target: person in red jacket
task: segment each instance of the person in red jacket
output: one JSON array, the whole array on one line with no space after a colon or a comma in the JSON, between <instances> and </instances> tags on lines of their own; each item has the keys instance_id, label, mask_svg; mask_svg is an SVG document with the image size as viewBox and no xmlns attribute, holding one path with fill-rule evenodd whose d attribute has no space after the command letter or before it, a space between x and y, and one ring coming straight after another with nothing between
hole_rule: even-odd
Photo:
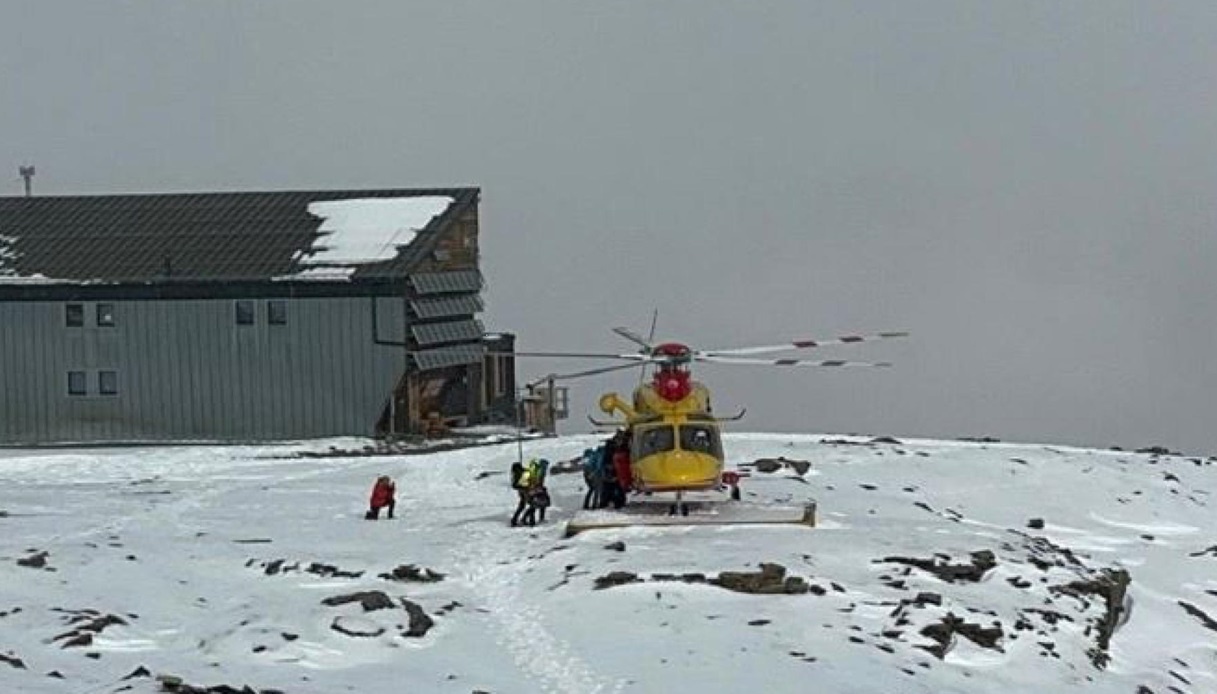
<instances>
[{"instance_id":1,"label":"person in red jacket","mask_svg":"<svg viewBox=\"0 0 1217 694\"><path fill-rule=\"evenodd\" d=\"M394 516L395 502L395 484L389 476L380 476L376 481L372 490L370 500L370 509L364 517L369 520L378 520L380 508L387 508L387 518L391 520Z\"/></svg>"},{"instance_id":2,"label":"person in red jacket","mask_svg":"<svg viewBox=\"0 0 1217 694\"><path fill-rule=\"evenodd\" d=\"M613 452L612 461L620 491L613 503L615 508L619 509L625 504L627 492L632 488L632 474L630 462L630 433L626 431L618 434L618 443Z\"/></svg>"}]
</instances>

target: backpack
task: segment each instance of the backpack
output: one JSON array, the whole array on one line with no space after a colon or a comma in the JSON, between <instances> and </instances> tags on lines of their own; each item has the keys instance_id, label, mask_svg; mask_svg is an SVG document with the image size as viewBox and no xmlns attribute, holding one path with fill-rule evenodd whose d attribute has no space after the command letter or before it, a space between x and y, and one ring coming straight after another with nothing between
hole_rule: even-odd
<instances>
[{"instance_id":1,"label":"backpack","mask_svg":"<svg viewBox=\"0 0 1217 694\"><path fill-rule=\"evenodd\" d=\"M521 487L521 480L525 471L523 465L517 462L512 464L511 471L511 487L517 489Z\"/></svg>"}]
</instances>

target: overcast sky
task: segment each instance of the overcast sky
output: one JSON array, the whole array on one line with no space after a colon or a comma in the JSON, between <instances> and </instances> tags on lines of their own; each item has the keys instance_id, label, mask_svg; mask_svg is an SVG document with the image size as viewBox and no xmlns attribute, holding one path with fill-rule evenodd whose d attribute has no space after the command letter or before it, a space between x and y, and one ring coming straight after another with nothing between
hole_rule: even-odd
<instances>
[{"instance_id":1,"label":"overcast sky","mask_svg":"<svg viewBox=\"0 0 1217 694\"><path fill-rule=\"evenodd\" d=\"M1217 2L812 2L623 1L127 2L5 0L0 32L0 170L1 194L21 194L18 164L36 164L35 193L60 194L475 185L481 187L488 329L517 332L520 349L630 349L608 329L624 324L644 333L658 308L660 337L713 348L883 330L910 330L904 343L821 350L813 356L893 360L893 370L831 372L753 367L700 367L720 411L749 409L738 430L842 432L1171 448L1217 455L1217 307L1213 266L1217 258ZM604 388L627 390L637 381L620 373L572 383L575 432ZM528 363L523 377L595 364Z\"/></svg>"}]
</instances>

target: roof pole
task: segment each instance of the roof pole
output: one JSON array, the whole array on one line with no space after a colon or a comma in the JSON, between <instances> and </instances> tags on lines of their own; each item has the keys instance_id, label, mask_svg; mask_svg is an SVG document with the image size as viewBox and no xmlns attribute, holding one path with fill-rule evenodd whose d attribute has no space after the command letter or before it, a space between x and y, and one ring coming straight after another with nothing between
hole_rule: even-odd
<instances>
[{"instance_id":1,"label":"roof pole","mask_svg":"<svg viewBox=\"0 0 1217 694\"><path fill-rule=\"evenodd\" d=\"M19 174L24 180L25 197L32 197L32 179L36 172L34 165L23 165L19 167Z\"/></svg>"}]
</instances>

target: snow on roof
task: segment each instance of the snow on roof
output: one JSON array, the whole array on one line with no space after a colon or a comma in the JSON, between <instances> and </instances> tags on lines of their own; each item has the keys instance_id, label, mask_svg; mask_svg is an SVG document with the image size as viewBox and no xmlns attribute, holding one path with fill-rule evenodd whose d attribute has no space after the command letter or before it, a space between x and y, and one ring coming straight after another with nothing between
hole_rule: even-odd
<instances>
[{"instance_id":1,"label":"snow on roof","mask_svg":"<svg viewBox=\"0 0 1217 694\"><path fill-rule=\"evenodd\" d=\"M12 249L12 245L18 240L14 237L8 236L0 234L0 277L10 277L16 275L15 269L7 266L5 261L15 260L17 256L16 252Z\"/></svg>"},{"instance_id":2,"label":"snow on roof","mask_svg":"<svg viewBox=\"0 0 1217 694\"><path fill-rule=\"evenodd\" d=\"M323 219L311 248L297 261L303 265L330 266L350 266L389 260L396 257L398 247L409 244L413 240L415 233L425 228L435 216L443 213L455 200L450 196L419 196L395 198L362 198L313 202L308 205L308 213Z\"/></svg>"},{"instance_id":3,"label":"snow on roof","mask_svg":"<svg viewBox=\"0 0 1217 694\"><path fill-rule=\"evenodd\" d=\"M38 273L30 275L20 275L15 268L5 261L16 261L21 255L14 250L14 244L18 241L17 237L0 234L0 284L12 285L19 284L54 284L62 282Z\"/></svg>"},{"instance_id":4,"label":"snow on roof","mask_svg":"<svg viewBox=\"0 0 1217 694\"><path fill-rule=\"evenodd\" d=\"M353 266L334 267L330 266L322 266L318 267L310 267L295 273L272 277L272 281L285 281L289 280L300 281L316 281L320 282L347 281L351 280L357 268Z\"/></svg>"}]
</instances>

